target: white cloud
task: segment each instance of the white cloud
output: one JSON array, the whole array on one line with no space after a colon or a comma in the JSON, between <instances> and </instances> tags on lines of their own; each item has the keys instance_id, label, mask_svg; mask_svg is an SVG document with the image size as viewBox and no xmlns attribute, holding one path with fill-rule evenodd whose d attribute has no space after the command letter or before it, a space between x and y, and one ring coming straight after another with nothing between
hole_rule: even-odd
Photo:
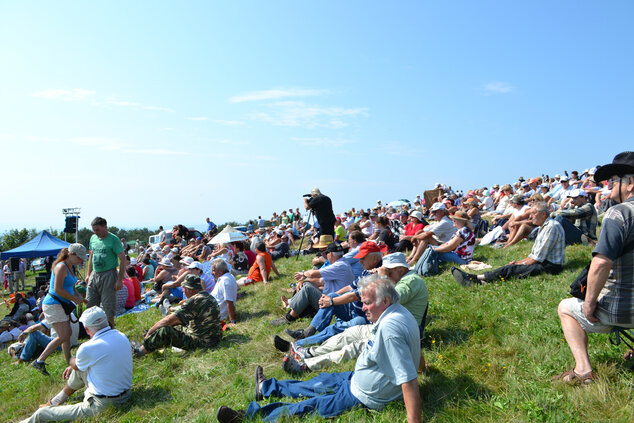
<instances>
[{"instance_id":1,"label":"white cloud","mask_svg":"<svg viewBox=\"0 0 634 423\"><path fill-rule=\"evenodd\" d=\"M206 121L209 119L206 117L187 117L187 120L196 121Z\"/></svg>"},{"instance_id":2,"label":"white cloud","mask_svg":"<svg viewBox=\"0 0 634 423\"><path fill-rule=\"evenodd\" d=\"M328 90L310 89L272 89L268 90L256 91L232 97L228 100L233 103L268 100L292 97L297 97L316 96L325 94L329 92Z\"/></svg>"},{"instance_id":3,"label":"white cloud","mask_svg":"<svg viewBox=\"0 0 634 423\"><path fill-rule=\"evenodd\" d=\"M328 147L341 147L345 145L353 143L355 141L344 139L340 139L318 138L299 138L295 137L291 139L297 141L298 141L307 146Z\"/></svg>"},{"instance_id":4,"label":"white cloud","mask_svg":"<svg viewBox=\"0 0 634 423\"><path fill-rule=\"evenodd\" d=\"M101 151L116 151L124 153L135 154L158 155L188 155L192 153L168 149L154 148L147 149L134 147L117 139L104 137L78 137L74 138L70 138L66 141L77 145L94 148Z\"/></svg>"},{"instance_id":5,"label":"white cloud","mask_svg":"<svg viewBox=\"0 0 634 423\"><path fill-rule=\"evenodd\" d=\"M303 127L310 128L318 127L341 128L350 125L345 119L368 116L368 108L346 108L331 106L322 106L308 105L300 101L280 101L268 105L269 111L256 112L251 115L252 119L265 121L277 126Z\"/></svg>"},{"instance_id":6,"label":"white cloud","mask_svg":"<svg viewBox=\"0 0 634 423\"><path fill-rule=\"evenodd\" d=\"M234 120L222 120L216 119L218 120L214 120L214 122L223 125L232 126L243 125L244 123L245 122Z\"/></svg>"},{"instance_id":7,"label":"white cloud","mask_svg":"<svg viewBox=\"0 0 634 423\"><path fill-rule=\"evenodd\" d=\"M157 106L142 106L142 109L146 110L157 111L174 112L174 110L170 108Z\"/></svg>"},{"instance_id":8,"label":"white cloud","mask_svg":"<svg viewBox=\"0 0 634 423\"><path fill-rule=\"evenodd\" d=\"M165 149L124 149L123 152L127 153L131 153L149 155L190 155L192 153L173 150Z\"/></svg>"},{"instance_id":9,"label":"white cloud","mask_svg":"<svg viewBox=\"0 0 634 423\"><path fill-rule=\"evenodd\" d=\"M513 91L515 87L509 83L497 81L498 82L490 82L483 84L482 88L488 95L495 94L505 94L509 93Z\"/></svg>"},{"instance_id":10,"label":"white cloud","mask_svg":"<svg viewBox=\"0 0 634 423\"><path fill-rule=\"evenodd\" d=\"M69 101L76 101L83 100L90 96L97 94L93 91L82 89L75 88L70 90L64 89L49 89L32 93L31 96L38 98L42 98L58 100Z\"/></svg>"},{"instance_id":11,"label":"white cloud","mask_svg":"<svg viewBox=\"0 0 634 423\"><path fill-rule=\"evenodd\" d=\"M138 106L138 103L133 102L123 101L110 100L106 102L109 104L126 107L131 107Z\"/></svg>"},{"instance_id":12,"label":"white cloud","mask_svg":"<svg viewBox=\"0 0 634 423\"><path fill-rule=\"evenodd\" d=\"M102 151L111 151L120 150L126 146L120 141L116 139L103 137L77 137L68 139L69 142L79 145L88 147L92 147Z\"/></svg>"}]
</instances>

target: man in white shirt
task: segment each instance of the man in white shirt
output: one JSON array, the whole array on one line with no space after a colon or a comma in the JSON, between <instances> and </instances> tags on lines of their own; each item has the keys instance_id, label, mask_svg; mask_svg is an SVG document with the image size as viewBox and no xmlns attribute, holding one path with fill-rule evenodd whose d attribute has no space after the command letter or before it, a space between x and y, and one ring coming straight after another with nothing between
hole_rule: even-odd
<instances>
[{"instance_id":1,"label":"man in white shirt","mask_svg":"<svg viewBox=\"0 0 634 423\"><path fill-rule=\"evenodd\" d=\"M429 245L440 245L450 240L453 236L456 230L451 219L449 219L447 210L444 204L437 202L432 205L430 212L436 222L425 227L422 233L413 236L412 241L416 246L406 261L413 267Z\"/></svg>"},{"instance_id":2,"label":"man in white shirt","mask_svg":"<svg viewBox=\"0 0 634 423\"><path fill-rule=\"evenodd\" d=\"M212 261L212 274L217 281L211 294L215 299L218 304L220 311L220 318L226 321L228 319L231 324L236 323L236 319L235 304L237 300L237 283L235 277L230 273L229 268L225 260L221 259L216 259Z\"/></svg>"},{"instance_id":3,"label":"man in white shirt","mask_svg":"<svg viewBox=\"0 0 634 423\"><path fill-rule=\"evenodd\" d=\"M71 358L69 365L63 373L63 377L67 382L63 389L44 406L22 423L58 421L71 421L78 418L88 418L106 409L111 405L119 406L128 401L131 395L133 363L130 344L126 336L115 329L110 329L106 314L100 307L95 306L86 310L79 319L85 327L87 333L91 339L83 344L78 348L76 357ZM73 393L82 387L86 387L83 401L77 404L61 406Z\"/></svg>"}]
</instances>

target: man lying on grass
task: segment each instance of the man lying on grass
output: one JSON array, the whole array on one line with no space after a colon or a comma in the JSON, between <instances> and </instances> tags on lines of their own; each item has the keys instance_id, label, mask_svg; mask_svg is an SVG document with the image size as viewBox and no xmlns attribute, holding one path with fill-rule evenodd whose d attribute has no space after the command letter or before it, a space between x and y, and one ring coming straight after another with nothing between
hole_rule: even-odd
<instances>
[{"instance_id":1,"label":"man lying on grass","mask_svg":"<svg viewBox=\"0 0 634 423\"><path fill-rule=\"evenodd\" d=\"M209 348L214 346L220 341L222 334L218 305L215 299L207 291L203 290L200 277L189 273L182 284L187 299L181 306L177 307L175 312L164 317L147 331L141 348L135 347L134 352L135 356L141 356L149 352L162 348L172 346L189 350L200 348Z\"/></svg>"},{"instance_id":2,"label":"man lying on grass","mask_svg":"<svg viewBox=\"0 0 634 423\"><path fill-rule=\"evenodd\" d=\"M535 205L531 211L531 218L533 223L540 228L530 254L525 259L511 262L504 266L481 275L469 274L455 267L452 268L452 275L457 282L464 286L507 279L514 277L521 278L538 275L544 273L557 274L562 271L565 258L565 237L563 228L558 222L549 217L549 210L547 205L542 202Z\"/></svg>"},{"instance_id":3,"label":"man lying on grass","mask_svg":"<svg viewBox=\"0 0 634 423\"><path fill-rule=\"evenodd\" d=\"M399 295L390 279L375 274L358 281L364 310L369 320L375 322L373 333L356 364L354 372L334 373L322 373L309 381L279 381L275 379L265 379L261 367L257 365L255 379L255 401L251 403L246 411L237 411L225 406L219 408L217 416L220 423L239 422L245 417L261 416L264 421L275 421L284 416L317 413L325 418L333 417L356 407L364 407L377 410L384 408L389 402L403 398L407 412L408 422L420 422L422 413L417 374L420 358L420 345L417 323L409 311L399 304ZM272 403L262 407L256 402L266 397L308 398L298 403Z\"/></svg>"}]
</instances>

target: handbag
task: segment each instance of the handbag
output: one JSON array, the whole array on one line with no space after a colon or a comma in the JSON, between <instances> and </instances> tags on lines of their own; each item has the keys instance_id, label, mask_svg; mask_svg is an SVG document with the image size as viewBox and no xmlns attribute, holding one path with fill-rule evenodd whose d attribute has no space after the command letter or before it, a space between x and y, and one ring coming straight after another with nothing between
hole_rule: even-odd
<instances>
[{"instance_id":1,"label":"handbag","mask_svg":"<svg viewBox=\"0 0 634 423\"><path fill-rule=\"evenodd\" d=\"M50 292L49 291L49 295L59 302L61 305L65 313L70 316L71 314L72 313L76 311L76 305L74 302L62 299L56 295Z\"/></svg>"}]
</instances>

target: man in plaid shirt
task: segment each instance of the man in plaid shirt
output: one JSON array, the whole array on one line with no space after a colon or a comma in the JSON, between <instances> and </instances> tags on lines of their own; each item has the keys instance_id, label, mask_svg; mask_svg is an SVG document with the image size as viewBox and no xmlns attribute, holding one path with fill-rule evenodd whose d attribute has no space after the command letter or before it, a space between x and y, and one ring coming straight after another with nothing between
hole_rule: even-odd
<instances>
[{"instance_id":1,"label":"man in plaid shirt","mask_svg":"<svg viewBox=\"0 0 634 423\"><path fill-rule=\"evenodd\" d=\"M530 254L524 260L512 261L507 265L481 275L475 275L464 272L457 268L452 268L452 275L457 282L464 286L500 280L505 280L512 277L521 278L538 275L544 273L557 274L562 271L565 258L565 237L564 230L560 223L549 217L549 210L547 204L540 201L531 210L531 219L533 224L540 227L534 244Z\"/></svg>"},{"instance_id":2,"label":"man in plaid shirt","mask_svg":"<svg viewBox=\"0 0 634 423\"><path fill-rule=\"evenodd\" d=\"M561 301L558 308L562 329L575 361L575 367L555 377L555 379L574 384L591 384L595 379L588 352L588 333L609 333L614 326L629 328L634 328L634 152L624 152L617 155L611 164L600 167L595 174L595 181L609 180L611 188L610 198L617 203L607 210L603 219L602 228L598 242L592 253L593 257L588 272L585 299L568 298Z\"/></svg>"}]
</instances>

